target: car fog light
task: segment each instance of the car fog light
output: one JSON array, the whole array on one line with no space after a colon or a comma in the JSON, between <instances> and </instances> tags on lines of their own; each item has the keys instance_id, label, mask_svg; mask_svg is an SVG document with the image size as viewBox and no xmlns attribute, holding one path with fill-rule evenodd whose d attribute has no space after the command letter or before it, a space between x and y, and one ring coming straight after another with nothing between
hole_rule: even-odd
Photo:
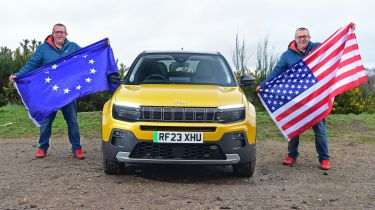
<instances>
[{"instance_id":1,"label":"car fog light","mask_svg":"<svg viewBox=\"0 0 375 210\"><path fill-rule=\"evenodd\" d=\"M122 146L126 145L127 140L133 139L134 137L131 131L123 130L115 130L112 132L112 136L111 141L112 145L117 146Z\"/></svg>"},{"instance_id":2,"label":"car fog light","mask_svg":"<svg viewBox=\"0 0 375 210\"><path fill-rule=\"evenodd\" d=\"M230 136L232 136L232 140L235 140L233 141L232 142L233 149L238 149L243 147L246 146L246 138L244 133L242 132L235 132Z\"/></svg>"},{"instance_id":3,"label":"car fog light","mask_svg":"<svg viewBox=\"0 0 375 210\"><path fill-rule=\"evenodd\" d=\"M113 132L113 137L116 138L128 138L132 135L131 134L129 131L125 131L117 130Z\"/></svg>"},{"instance_id":4,"label":"car fog light","mask_svg":"<svg viewBox=\"0 0 375 210\"><path fill-rule=\"evenodd\" d=\"M233 133L233 135L232 139L235 140L245 140L244 134L242 133Z\"/></svg>"}]
</instances>

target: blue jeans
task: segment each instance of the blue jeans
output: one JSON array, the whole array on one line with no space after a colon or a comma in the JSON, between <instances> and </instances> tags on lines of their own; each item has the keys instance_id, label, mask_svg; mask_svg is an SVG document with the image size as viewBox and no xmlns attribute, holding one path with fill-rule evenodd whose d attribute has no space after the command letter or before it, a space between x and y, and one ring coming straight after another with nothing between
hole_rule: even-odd
<instances>
[{"instance_id":1,"label":"blue jeans","mask_svg":"<svg viewBox=\"0 0 375 210\"><path fill-rule=\"evenodd\" d=\"M329 159L328 150L328 142L326 130L326 124L325 119L323 119L313 126L313 128L315 136L315 144L318 155L319 163L323 160L327 160ZM297 159L298 155L299 155L298 150L299 140L299 136L294 137L296 138L291 139L288 143L288 148L289 156L295 159Z\"/></svg>"},{"instance_id":2,"label":"blue jeans","mask_svg":"<svg viewBox=\"0 0 375 210\"><path fill-rule=\"evenodd\" d=\"M68 134L69 140L72 146L71 148L72 150L73 151L77 149L81 148L80 141L80 133L77 118L77 108L76 101L74 101L70 103L61 108L63 115L68 126ZM53 120L54 121L57 111L52 113L51 113L47 119L41 124L40 129L39 149L46 151L48 150L49 146L49 141L51 134L51 130Z\"/></svg>"}]
</instances>

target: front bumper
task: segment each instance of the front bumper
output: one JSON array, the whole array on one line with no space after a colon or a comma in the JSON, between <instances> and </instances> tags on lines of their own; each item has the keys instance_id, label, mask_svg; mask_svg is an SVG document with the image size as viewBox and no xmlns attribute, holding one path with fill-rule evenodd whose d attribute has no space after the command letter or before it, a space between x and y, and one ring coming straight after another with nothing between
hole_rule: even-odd
<instances>
[{"instance_id":1,"label":"front bumper","mask_svg":"<svg viewBox=\"0 0 375 210\"><path fill-rule=\"evenodd\" d=\"M225 154L226 158L225 160L207 160L201 159L203 160L182 159L156 159L136 158L130 158L130 152L118 152L116 156L116 158L119 162L134 163L148 163L153 164L151 163L158 164L235 164L239 162L241 157L237 154Z\"/></svg>"},{"instance_id":2,"label":"front bumper","mask_svg":"<svg viewBox=\"0 0 375 210\"><path fill-rule=\"evenodd\" d=\"M245 133L243 131L244 139L241 140L233 139L233 133L225 133L219 141L206 141L202 144L186 145L158 143L154 143L150 140L137 139L131 131L123 131L114 129L111 133L110 140L107 142L103 141L102 144L103 157L107 160L128 163L140 163L163 164L203 164L222 165L244 163L254 162L256 158L256 144L249 144ZM149 156L147 154L152 153L164 146L168 147L169 155L165 155L165 151L158 152L157 155ZM146 152L143 151L139 152L139 148L144 145L146 147L153 147ZM120 137L116 137L112 134L117 131L121 131L124 135ZM218 150L213 156L205 153L211 153L210 148ZM188 151L189 154L192 149L193 155L184 155L180 154ZM195 154L198 149L200 153Z\"/></svg>"}]
</instances>

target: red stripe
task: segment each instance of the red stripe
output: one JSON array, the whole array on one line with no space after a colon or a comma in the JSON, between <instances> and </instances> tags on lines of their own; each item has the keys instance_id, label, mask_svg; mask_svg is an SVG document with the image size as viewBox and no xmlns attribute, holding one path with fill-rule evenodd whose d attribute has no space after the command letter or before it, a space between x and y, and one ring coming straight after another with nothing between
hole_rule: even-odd
<instances>
[{"instance_id":1,"label":"red stripe","mask_svg":"<svg viewBox=\"0 0 375 210\"><path fill-rule=\"evenodd\" d=\"M328 62L337 56L338 56L341 51L343 51L344 47L345 47L344 44L340 46L336 49L330 54L317 64L312 68L311 69L312 72L315 72Z\"/></svg>"},{"instance_id":2,"label":"red stripe","mask_svg":"<svg viewBox=\"0 0 375 210\"><path fill-rule=\"evenodd\" d=\"M332 106L331 99L328 105L329 106L327 110L322 113L306 124L295 131L289 134L288 137L290 139L291 139L297 136L310 128L316 124L320 121L327 117L331 111L332 107Z\"/></svg>"},{"instance_id":3,"label":"red stripe","mask_svg":"<svg viewBox=\"0 0 375 210\"><path fill-rule=\"evenodd\" d=\"M275 118L278 121L280 121L292 113L297 110L305 104L309 102L310 101L314 100L315 97L319 95L326 90L332 86L339 81L355 74L358 72L358 68L355 68L344 73L335 78L333 78L321 87L294 105L287 110L286 110ZM363 65L362 67L361 65L362 69L359 70L363 70Z\"/></svg>"},{"instance_id":4,"label":"red stripe","mask_svg":"<svg viewBox=\"0 0 375 210\"><path fill-rule=\"evenodd\" d=\"M276 117L274 118L278 121L280 121L298 109L310 101L314 100L314 98L323 92L331 86L335 80L335 78L333 78L330 80L325 84L323 86L312 92L308 96L301 100L297 103L288 109L286 110ZM307 89L306 91L308 91Z\"/></svg>"},{"instance_id":5,"label":"red stripe","mask_svg":"<svg viewBox=\"0 0 375 210\"><path fill-rule=\"evenodd\" d=\"M308 55L312 55L316 52L315 51L319 50L319 46L320 47L328 40L332 37L338 35L336 33L341 29L339 29L336 31L331 35L317 47L307 55L304 57L310 56ZM310 59L311 58L307 59L310 60Z\"/></svg>"},{"instance_id":6,"label":"red stripe","mask_svg":"<svg viewBox=\"0 0 375 210\"><path fill-rule=\"evenodd\" d=\"M349 32L350 25L349 24L346 28L339 33L333 36L336 36L331 40L328 43L328 40L334 35L332 35L321 44L322 48L317 47L314 51L310 53L311 55L304 56L309 58L305 61L309 64L323 53L334 44L337 42L345 35ZM310 56L312 57L309 57Z\"/></svg>"},{"instance_id":7,"label":"red stripe","mask_svg":"<svg viewBox=\"0 0 375 210\"><path fill-rule=\"evenodd\" d=\"M318 122L328 116L332 109L332 98L336 96L341 93L358 86L363 83L367 82L367 75L356 80L342 86L334 90L332 93L315 105L317 107L313 107L306 111L302 114L298 116L298 119L295 118L291 124L287 126L282 126L282 129L286 130L287 129L291 126L297 123L313 112L318 109L323 105L325 104L324 102L328 103L328 107L329 107L326 111L316 117L311 121L307 123L300 128L296 130L288 135L288 138L292 139L305 131L316 124ZM356 68L350 71L352 74L348 74L345 76L339 75L344 79L349 75L349 76L353 75L354 72L356 72Z\"/></svg>"},{"instance_id":8,"label":"red stripe","mask_svg":"<svg viewBox=\"0 0 375 210\"><path fill-rule=\"evenodd\" d=\"M342 53L343 55L356 49L358 49L359 48L355 48L354 45L350 46L345 48L345 46L346 42L343 42L342 44L333 51L332 50L331 54L325 57L324 60L318 62L315 66L311 68L312 72L314 72L318 70L319 69L333 58L339 55L339 52L343 51ZM352 39L354 38L349 38ZM348 39L347 40L348 42Z\"/></svg>"},{"instance_id":9,"label":"red stripe","mask_svg":"<svg viewBox=\"0 0 375 210\"><path fill-rule=\"evenodd\" d=\"M336 35L336 34L341 28L337 30L333 33L333 34L328 37L325 41L330 39L332 37ZM345 29L344 28L344 30L345 30Z\"/></svg>"},{"instance_id":10,"label":"red stripe","mask_svg":"<svg viewBox=\"0 0 375 210\"><path fill-rule=\"evenodd\" d=\"M358 78L355 80L347 84L341 86L335 89L331 94L333 97L338 95L346 91L358 86L363 83L367 82L368 81L368 77L367 76L363 76L363 77ZM357 73L356 69L354 69L350 71L353 74L348 75L337 80L338 81L340 81L344 79L349 76L355 75Z\"/></svg>"},{"instance_id":11,"label":"red stripe","mask_svg":"<svg viewBox=\"0 0 375 210\"><path fill-rule=\"evenodd\" d=\"M348 29L349 28L345 29L341 32L334 38L328 42L326 44L326 42L328 39L324 41L321 45L325 45L316 51L311 52L311 57L308 57L309 55L305 56L309 58L308 59L304 59L305 63L308 65L314 60L324 53L325 52L341 39L342 37L348 33Z\"/></svg>"},{"instance_id":12,"label":"red stripe","mask_svg":"<svg viewBox=\"0 0 375 210\"><path fill-rule=\"evenodd\" d=\"M345 48L343 54L345 54L351 51L358 50L358 44L354 44L354 45L349 46Z\"/></svg>"},{"instance_id":13,"label":"red stripe","mask_svg":"<svg viewBox=\"0 0 375 210\"><path fill-rule=\"evenodd\" d=\"M362 66L357 66L348 71L345 72L337 76L336 75L335 81L336 81L335 83L353 75L354 75L363 70L363 66L361 65ZM358 70L359 68L359 72Z\"/></svg>"},{"instance_id":14,"label":"red stripe","mask_svg":"<svg viewBox=\"0 0 375 210\"><path fill-rule=\"evenodd\" d=\"M353 61L357 61L357 56L352 57L342 62L341 61L340 59L336 61L337 62L330 67L321 73L320 75L316 76L316 77L319 81L323 79L325 77L330 74L338 68L340 69L341 68L344 66L349 64L353 62ZM349 52L356 49L351 49L345 48L344 51ZM319 69L315 69L315 67L312 69L310 69L314 72L315 72ZM321 68L320 63L317 66L317 68ZM328 61L324 61L325 64ZM354 60L351 58L355 58ZM359 59L360 61L360 56Z\"/></svg>"},{"instance_id":15,"label":"red stripe","mask_svg":"<svg viewBox=\"0 0 375 210\"><path fill-rule=\"evenodd\" d=\"M367 77L362 77L360 78L359 79L347 84L347 85L342 86L336 89L332 92L332 96L336 96L353 88L357 87L361 84L368 82Z\"/></svg>"},{"instance_id":16,"label":"red stripe","mask_svg":"<svg viewBox=\"0 0 375 210\"><path fill-rule=\"evenodd\" d=\"M350 33L352 34L348 34L346 42L347 41L352 40L352 39L356 39L356 37L354 33Z\"/></svg>"},{"instance_id":17,"label":"red stripe","mask_svg":"<svg viewBox=\"0 0 375 210\"><path fill-rule=\"evenodd\" d=\"M336 62L327 69L318 75L316 77L318 81L320 81L328 75L335 71L339 66L340 64L340 60L337 60Z\"/></svg>"},{"instance_id":18,"label":"red stripe","mask_svg":"<svg viewBox=\"0 0 375 210\"><path fill-rule=\"evenodd\" d=\"M312 72L314 72L318 71L321 67L327 63L332 59L339 55L339 52L343 51L343 55L356 49L350 46L346 48L345 47L345 43L347 42L344 42L329 55L326 57L321 61L313 67L311 69ZM327 75L331 73L331 72L337 68L330 68L332 71L329 71L325 70L325 75ZM316 78L319 80L325 77L324 75L320 75ZM339 58L338 62L340 60ZM355 48L357 49L359 48Z\"/></svg>"},{"instance_id":19,"label":"red stripe","mask_svg":"<svg viewBox=\"0 0 375 210\"><path fill-rule=\"evenodd\" d=\"M356 61L360 61L361 59L360 55L356 55L354 56L349 58L345 60L340 63L339 68L340 69L348 65L355 63ZM365 68L361 69L364 70L364 69Z\"/></svg>"},{"instance_id":20,"label":"red stripe","mask_svg":"<svg viewBox=\"0 0 375 210\"><path fill-rule=\"evenodd\" d=\"M282 126L283 129L286 130L297 123L305 118L312 113L317 110L322 106L327 103L330 97L330 95L327 95L326 97L322 99L317 103L313 105L313 106L302 113L294 118L290 121Z\"/></svg>"},{"instance_id":21,"label":"red stripe","mask_svg":"<svg viewBox=\"0 0 375 210\"><path fill-rule=\"evenodd\" d=\"M360 56L358 59L358 56L354 56L354 57L349 58L346 60L342 62L341 61L340 59L334 64L319 75L315 77L319 80L319 81L326 77L326 76L330 74L338 68L340 69L345 66L354 62L360 60ZM316 69L315 72L317 71Z\"/></svg>"},{"instance_id":22,"label":"red stripe","mask_svg":"<svg viewBox=\"0 0 375 210\"><path fill-rule=\"evenodd\" d=\"M318 80L319 81L326 77L326 76L330 74L338 68L340 64L340 60L337 61L331 66L320 74L321 75L316 76L316 77Z\"/></svg>"}]
</instances>

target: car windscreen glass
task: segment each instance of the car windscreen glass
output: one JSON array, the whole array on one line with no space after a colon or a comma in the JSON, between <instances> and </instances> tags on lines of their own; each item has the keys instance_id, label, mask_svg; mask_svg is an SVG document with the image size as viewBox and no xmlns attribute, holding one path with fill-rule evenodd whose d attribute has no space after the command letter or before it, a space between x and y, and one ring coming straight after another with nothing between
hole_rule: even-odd
<instances>
[{"instance_id":1,"label":"car windscreen glass","mask_svg":"<svg viewBox=\"0 0 375 210\"><path fill-rule=\"evenodd\" d=\"M164 83L181 84L208 84L226 86L236 85L231 70L227 67L226 63L221 56L217 55L198 54L178 53L171 53L169 54L146 54L141 57L130 71L125 84L160 84Z\"/></svg>"}]
</instances>

